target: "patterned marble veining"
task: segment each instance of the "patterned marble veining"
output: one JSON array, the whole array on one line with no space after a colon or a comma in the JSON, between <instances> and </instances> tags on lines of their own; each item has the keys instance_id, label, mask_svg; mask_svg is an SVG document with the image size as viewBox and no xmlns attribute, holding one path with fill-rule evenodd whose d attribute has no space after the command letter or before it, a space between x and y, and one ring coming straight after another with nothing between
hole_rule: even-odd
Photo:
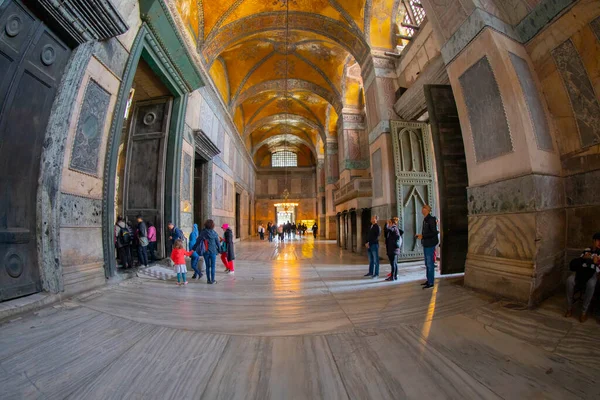
<instances>
[{"instance_id":1,"label":"patterned marble veining","mask_svg":"<svg viewBox=\"0 0 600 400\"><path fill-rule=\"evenodd\" d=\"M600 397L600 326L593 317L584 324L562 317L563 296L554 297L535 310L472 292L462 286L462 276L438 279L434 290L424 291L419 286L425 271L420 263L402 264L397 283L363 278L367 258L339 249L334 241L315 241L310 237L282 244L253 240L236 244L236 275L225 275L219 265L216 285L208 285L203 281L191 281L186 288L148 277L136 278L0 324L0 398L139 399L477 399L591 399ZM382 276L389 268L382 260Z\"/></svg>"}]
</instances>

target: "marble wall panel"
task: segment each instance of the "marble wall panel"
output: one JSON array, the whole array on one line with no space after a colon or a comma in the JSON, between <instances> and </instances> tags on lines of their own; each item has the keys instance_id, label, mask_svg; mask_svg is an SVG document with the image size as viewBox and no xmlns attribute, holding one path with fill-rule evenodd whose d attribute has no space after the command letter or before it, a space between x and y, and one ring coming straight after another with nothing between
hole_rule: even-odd
<instances>
[{"instance_id":1,"label":"marble wall panel","mask_svg":"<svg viewBox=\"0 0 600 400\"><path fill-rule=\"evenodd\" d=\"M60 223L62 227L100 227L102 224L102 200L98 199L92 199L63 193L61 196L60 217Z\"/></svg>"},{"instance_id":2,"label":"marble wall panel","mask_svg":"<svg viewBox=\"0 0 600 400\"><path fill-rule=\"evenodd\" d=\"M192 231L194 221L193 220L193 215L192 213L188 213L182 212L181 214L181 218L180 227L184 232L188 233Z\"/></svg>"},{"instance_id":3,"label":"marble wall panel","mask_svg":"<svg viewBox=\"0 0 600 400\"><path fill-rule=\"evenodd\" d=\"M488 58L485 56L478 61L468 69L458 78L463 91L464 98L468 113L474 143L476 160L478 162L486 161L514 151L504 105L496 79Z\"/></svg>"},{"instance_id":4,"label":"marble wall panel","mask_svg":"<svg viewBox=\"0 0 600 400\"><path fill-rule=\"evenodd\" d=\"M219 209L223 209L223 199L224 185L223 178L221 175L217 174L215 175L214 198L214 208Z\"/></svg>"},{"instance_id":5,"label":"marble wall panel","mask_svg":"<svg viewBox=\"0 0 600 400\"><path fill-rule=\"evenodd\" d=\"M541 210L561 207L565 205L564 184L563 178L544 175L537 175L533 174L475 187L467 188L468 196L468 215L511 213L517 212Z\"/></svg>"},{"instance_id":6,"label":"marble wall panel","mask_svg":"<svg viewBox=\"0 0 600 400\"><path fill-rule=\"evenodd\" d=\"M362 158L360 138L359 131L353 130L348 130L347 133L348 149L348 153L347 158L350 160L361 160Z\"/></svg>"},{"instance_id":7,"label":"marble wall panel","mask_svg":"<svg viewBox=\"0 0 600 400\"><path fill-rule=\"evenodd\" d=\"M596 232L600 231L600 207L596 206L586 206L584 207L566 208L567 222L567 249L579 249L587 247L592 244L592 237Z\"/></svg>"},{"instance_id":8,"label":"marble wall panel","mask_svg":"<svg viewBox=\"0 0 600 400\"><path fill-rule=\"evenodd\" d=\"M373 178L373 197L377 198L383 196L382 166L381 149L377 149L372 155L372 159L371 162Z\"/></svg>"},{"instance_id":9,"label":"marble wall panel","mask_svg":"<svg viewBox=\"0 0 600 400\"><path fill-rule=\"evenodd\" d=\"M74 170L88 174L98 176L98 164L102 139L106 117L110 100L110 94L106 90L93 80L89 80L82 105L72 149L69 167Z\"/></svg>"},{"instance_id":10,"label":"marble wall panel","mask_svg":"<svg viewBox=\"0 0 600 400\"><path fill-rule=\"evenodd\" d=\"M192 163L192 158L190 154L184 152L183 159L183 171L182 176L181 199L183 201L191 201L191 185Z\"/></svg>"},{"instance_id":11,"label":"marble wall panel","mask_svg":"<svg viewBox=\"0 0 600 400\"><path fill-rule=\"evenodd\" d=\"M582 146L587 147L596 144L600 142L600 104L597 97L580 55L571 40L567 40L556 48L551 52L564 84L569 96L570 101L576 121Z\"/></svg>"},{"instance_id":12,"label":"marble wall panel","mask_svg":"<svg viewBox=\"0 0 600 400\"><path fill-rule=\"evenodd\" d=\"M111 39L103 41L96 42L94 50L94 56L114 74L120 79L122 78L127 60L129 56L129 53L117 39Z\"/></svg>"},{"instance_id":13,"label":"marble wall panel","mask_svg":"<svg viewBox=\"0 0 600 400\"><path fill-rule=\"evenodd\" d=\"M521 213L519 214L509 214L493 216L485 216L469 217L469 254L481 255L498 257L519 260L533 260L536 253L536 213Z\"/></svg>"},{"instance_id":14,"label":"marble wall panel","mask_svg":"<svg viewBox=\"0 0 600 400\"><path fill-rule=\"evenodd\" d=\"M102 228L61 227L60 231L61 241L61 263L63 267L73 266L103 262L104 258L102 242Z\"/></svg>"},{"instance_id":15,"label":"marble wall panel","mask_svg":"<svg viewBox=\"0 0 600 400\"><path fill-rule=\"evenodd\" d=\"M600 182L600 170L597 170L589 172L575 175L565 178L566 203L570 206L596 205L600 204L600 198L596 189L597 182Z\"/></svg>"},{"instance_id":16,"label":"marble wall panel","mask_svg":"<svg viewBox=\"0 0 600 400\"><path fill-rule=\"evenodd\" d=\"M268 193L269 195L273 195L277 194L278 187L277 183L277 179L271 178L269 179L268 180Z\"/></svg>"},{"instance_id":17,"label":"marble wall panel","mask_svg":"<svg viewBox=\"0 0 600 400\"><path fill-rule=\"evenodd\" d=\"M524 94L529 114L533 127L538 148L542 150L553 151L554 147L546 114L545 109L536 86L535 81L528 64L527 61L513 53L509 52L510 57Z\"/></svg>"}]
</instances>

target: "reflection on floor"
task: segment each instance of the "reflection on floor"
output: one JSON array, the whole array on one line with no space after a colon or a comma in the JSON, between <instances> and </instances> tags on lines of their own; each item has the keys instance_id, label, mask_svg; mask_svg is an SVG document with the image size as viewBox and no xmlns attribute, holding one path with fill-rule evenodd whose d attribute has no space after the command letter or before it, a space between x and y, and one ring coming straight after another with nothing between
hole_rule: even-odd
<instances>
[{"instance_id":1,"label":"reflection on floor","mask_svg":"<svg viewBox=\"0 0 600 400\"><path fill-rule=\"evenodd\" d=\"M315 242L309 238L279 245L256 241L237 244L236 275L225 275L219 265L216 285L206 285L204 280L191 282L187 287L176 287L173 282L143 276L0 325L0 398L149 399L235 399L240 398L269 399L547 399L600 398L600 325L593 318L584 324L562 317L562 297L553 298L535 311L469 291L461 286L461 278L439 279L434 290L422 290L419 285L424 275L422 267L405 268L401 282L365 279L365 258L338 249L334 242ZM388 271L388 264L382 264L382 274Z\"/></svg>"}]
</instances>

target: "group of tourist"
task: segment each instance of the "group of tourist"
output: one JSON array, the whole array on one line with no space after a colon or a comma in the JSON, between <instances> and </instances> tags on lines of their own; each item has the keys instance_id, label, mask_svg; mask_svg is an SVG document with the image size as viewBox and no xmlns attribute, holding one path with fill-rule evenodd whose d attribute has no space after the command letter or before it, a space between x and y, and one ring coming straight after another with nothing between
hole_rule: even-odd
<instances>
[{"instance_id":1,"label":"group of tourist","mask_svg":"<svg viewBox=\"0 0 600 400\"><path fill-rule=\"evenodd\" d=\"M203 275L201 266L206 265L207 284L215 284L216 257L219 253L227 274L234 274L234 265L235 255L232 229L226 224L222 224L223 234L222 238L214 231L215 225L214 220L207 220L204 225L204 229L199 232L197 224L194 224L188 241L187 251L185 243L186 239L183 231L171 222L167 224L169 230L170 258L173 262L179 285L187 285L185 259L186 255L191 258L191 266L194 273L191 279L200 279ZM138 262L140 266L147 267L149 262L156 262L157 234L155 226L150 222L146 222L141 215L138 215L135 230L122 216L118 216L114 231L114 241L120 263L125 270L134 267L132 251L137 250Z\"/></svg>"},{"instance_id":2,"label":"group of tourist","mask_svg":"<svg viewBox=\"0 0 600 400\"><path fill-rule=\"evenodd\" d=\"M594 296L600 273L600 232L596 232L592 238L592 246L584 249L579 257L570 261L570 270L574 272L568 278L566 282L567 310L564 317L571 317L573 312L573 305L576 292L581 292L582 307L580 317L580 322L585 322L588 317L588 310Z\"/></svg>"},{"instance_id":3,"label":"group of tourist","mask_svg":"<svg viewBox=\"0 0 600 400\"><path fill-rule=\"evenodd\" d=\"M124 269L128 269L134 267L132 253L135 248L137 250L138 260L140 266L148 267L148 261L152 262L156 261L157 235L155 226L151 222L146 223L141 215L136 216L137 225L134 230L129 222L125 220L122 216L118 216L114 229L114 242L119 260Z\"/></svg>"},{"instance_id":4,"label":"group of tourist","mask_svg":"<svg viewBox=\"0 0 600 400\"><path fill-rule=\"evenodd\" d=\"M426 270L426 281L422 283L423 289L428 289L434 287L435 265L435 249L439 242L439 233L437 227L437 219L431 215L431 207L425 204L422 209L422 213L424 217L421 234L414 236L421 241L424 250L424 254ZM384 229L384 236L387 255L390 263L391 271L385 281L393 281L398 279L398 257L401 252L403 231L398 227L399 217L394 217L386 222ZM381 229L379 225L377 216L371 217L371 224L368 230L365 243L369 260L369 270L365 277L370 277L374 279L379 278L379 241L381 234Z\"/></svg>"},{"instance_id":5,"label":"group of tourist","mask_svg":"<svg viewBox=\"0 0 600 400\"><path fill-rule=\"evenodd\" d=\"M301 222L297 225L293 222L288 221L287 223L278 225L268 222L266 229L266 233L268 234L268 241L273 242L276 238L282 242L287 238L288 240L295 239L297 235L301 237L305 236L308 229L307 225ZM260 240L264 240L265 232L265 227L260 223L258 227L258 232ZM315 238L317 237L318 227L316 223L314 223L311 229Z\"/></svg>"}]
</instances>

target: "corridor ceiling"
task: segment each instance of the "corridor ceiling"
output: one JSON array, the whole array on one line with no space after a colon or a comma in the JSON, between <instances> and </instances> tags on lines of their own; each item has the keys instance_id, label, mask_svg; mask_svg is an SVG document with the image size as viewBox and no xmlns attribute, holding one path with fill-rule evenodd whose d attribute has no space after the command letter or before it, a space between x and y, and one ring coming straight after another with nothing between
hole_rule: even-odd
<instances>
[{"instance_id":1,"label":"corridor ceiling","mask_svg":"<svg viewBox=\"0 0 600 400\"><path fill-rule=\"evenodd\" d=\"M336 135L336 123L343 108L361 108L363 100L361 73L347 73L350 67L354 72L367 58L372 48L386 50L395 48L396 21L398 12L398 0L173 0L187 28L187 34L192 36L215 85L226 104L247 147L255 157L287 147L299 152L309 150L313 155L322 154L325 138ZM286 41L286 27L289 23L289 35Z\"/></svg>"}]
</instances>

